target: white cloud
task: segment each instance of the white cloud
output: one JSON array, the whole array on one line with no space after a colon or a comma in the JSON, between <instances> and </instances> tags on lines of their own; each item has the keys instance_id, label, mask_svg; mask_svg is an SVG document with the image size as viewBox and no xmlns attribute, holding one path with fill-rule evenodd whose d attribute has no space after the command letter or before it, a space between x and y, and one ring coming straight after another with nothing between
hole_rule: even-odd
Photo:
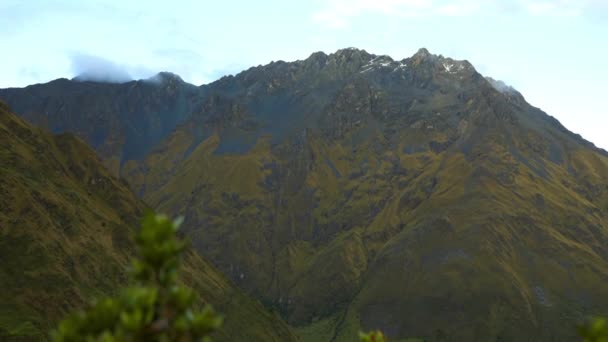
<instances>
[{"instance_id":1,"label":"white cloud","mask_svg":"<svg viewBox=\"0 0 608 342\"><path fill-rule=\"evenodd\" d=\"M131 81L132 77L124 66L101 57L87 54L76 53L71 56L71 65L73 73L81 80L86 80L113 83L119 83Z\"/></svg>"},{"instance_id":2,"label":"white cloud","mask_svg":"<svg viewBox=\"0 0 608 342\"><path fill-rule=\"evenodd\" d=\"M391 17L434 16L466 16L478 14L485 14L518 13L547 16L576 16L581 15L590 10L600 8L608 8L608 0L326 0L322 8L313 14L314 21L330 28L346 28L352 20L360 16L373 14Z\"/></svg>"}]
</instances>

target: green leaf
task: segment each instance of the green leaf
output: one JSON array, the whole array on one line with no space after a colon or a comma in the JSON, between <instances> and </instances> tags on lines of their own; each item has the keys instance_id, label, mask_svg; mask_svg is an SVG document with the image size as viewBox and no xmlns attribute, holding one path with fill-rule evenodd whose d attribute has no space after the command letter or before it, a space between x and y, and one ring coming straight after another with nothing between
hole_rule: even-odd
<instances>
[{"instance_id":1,"label":"green leaf","mask_svg":"<svg viewBox=\"0 0 608 342\"><path fill-rule=\"evenodd\" d=\"M588 320L585 324L579 326L578 329L579 334L583 337L585 342L608 342L608 320L604 318L593 318Z\"/></svg>"},{"instance_id":2,"label":"green leaf","mask_svg":"<svg viewBox=\"0 0 608 342\"><path fill-rule=\"evenodd\" d=\"M170 341L170 337L190 336L208 341L208 335L220 327L223 320L210 306L206 306L200 313L195 313L193 307L197 302L195 292L186 287L176 285L178 274L180 256L187 244L176 236L176 229L184 219L180 218L171 221L165 216L148 211L142 220L142 227L134 236L140 258L132 261L130 269L138 285L122 289L118 298L105 298L95 301L86 311L73 314L59 324L58 328L52 335L54 340L63 342L82 341L106 342L134 340Z\"/></svg>"},{"instance_id":3,"label":"green leaf","mask_svg":"<svg viewBox=\"0 0 608 342\"><path fill-rule=\"evenodd\" d=\"M219 328L223 322L223 317L217 315L213 309L210 305L206 305L202 312L198 314L193 314L191 321L192 331L195 337L200 337L205 336Z\"/></svg>"},{"instance_id":4,"label":"green leaf","mask_svg":"<svg viewBox=\"0 0 608 342\"><path fill-rule=\"evenodd\" d=\"M363 342L386 342L387 340L384 334L380 331L374 331L367 333L359 332L360 341Z\"/></svg>"}]
</instances>

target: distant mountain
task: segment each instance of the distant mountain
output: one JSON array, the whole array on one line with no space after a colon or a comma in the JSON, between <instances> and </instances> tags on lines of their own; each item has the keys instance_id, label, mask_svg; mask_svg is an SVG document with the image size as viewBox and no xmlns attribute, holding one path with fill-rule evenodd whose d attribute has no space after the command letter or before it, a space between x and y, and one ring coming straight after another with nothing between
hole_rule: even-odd
<instances>
[{"instance_id":1,"label":"distant mountain","mask_svg":"<svg viewBox=\"0 0 608 342\"><path fill-rule=\"evenodd\" d=\"M125 89L146 85L162 96L162 105L152 102L152 97L140 96L141 116L126 125L127 112L111 112L118 127L131 127L133 133L150 126L159 105L168 108L163 117L179 118L158 129L159 135L135 135L139 153L125 153L128 144L100 139L96 147L112 164L146 202L164 212L185 215L184 227L197 250L236 283L297 326L304 341L351 341L359 329L382 329L392 338L426 338L430 340L569 341L576 339L574 324L587 314L608 314L608 154L561 125L557 120L527 103L520 93L498 81L482 77L470 63L432 54L423 48L410 58L398 60L350 48L329 55L319 52L300 62L272 62L200 87L180 85L188 95L188 108L171 114L167 103L181 96L169 94L163 86L134 82L111 86L115 95L98 95L93 89L102 85L67 81L65 88L87 90L86 95L67 96L52 83L19 89L0 90L0 94L25 118L41 118L48 103L68 107L75 117L68 120L61 110L49 111L49 121L33 119L38 124L74 131L92 144L99 126L75 124L80 115L89 118L102 97L114 106L130 99ZM27 99L36 87L36 100ZM80 108L85 99L94 106Z\"/></svg>"},{"instance_id":2,"label":"distant mountain","mask_svg":"<svg viewBox=\"0 0 608 342\"><path fill-rule=\"evenodd\" d=\"M125 269L132 253L131 229L138 226L144 206L123 182L110 175L90 148L79 139L68 133L52 136L44 130L33 128L8 111L8 106L0 102L0 185L0 276L2 287L0 294L0 341L46 340L49 332L67 312L82 306L91 298L115 293L126 281ZM184 280L196 289L202 298L211 303L221 312L228 315L224 329L216 336L220 340L290 341L295 339L288 326L278 318L266 312L261 305L248 298L198 255L191 253L186 260Z\"/></svg>"},{"instance_id":3,"label":"distant mountain","mask_svg":"<svg viewBox=\"0 0 608 342\"><path fill-rule=\"evenodd\" d=\"M198 88L184 82L180 77L170 73L163 72L149 79L118 84L63 79L59 79L45 84L32 85L22 89L12 88L1 90L1 97L15 112L28 121L36 125L45 127L53 133L73 132L92 146L103 159L107 168L117 175L121 164L126 160L143 158L150 148L167 136L177 124L188 118L197 106Z\"/></svg>"}]
</instances>

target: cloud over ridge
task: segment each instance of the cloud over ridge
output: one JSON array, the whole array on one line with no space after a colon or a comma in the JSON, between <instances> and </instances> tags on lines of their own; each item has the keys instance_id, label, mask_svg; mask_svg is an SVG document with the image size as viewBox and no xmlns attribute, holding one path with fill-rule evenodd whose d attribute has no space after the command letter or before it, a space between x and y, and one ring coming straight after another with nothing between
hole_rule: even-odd
<instances>
[{"instance_id":1,"label":"cloud over ridge","mask_svg":"<svg viewBox=\"0 0 608 342\"><path fill-rule=\"evenodd\" d=\"M123 83L133 80L126 67L117 63L101 57L83 53L74 53L70 56L71 62L71 69L75 76L75 79L82 81L91 81L111 83Z\"/></svg>"}]
</instances>

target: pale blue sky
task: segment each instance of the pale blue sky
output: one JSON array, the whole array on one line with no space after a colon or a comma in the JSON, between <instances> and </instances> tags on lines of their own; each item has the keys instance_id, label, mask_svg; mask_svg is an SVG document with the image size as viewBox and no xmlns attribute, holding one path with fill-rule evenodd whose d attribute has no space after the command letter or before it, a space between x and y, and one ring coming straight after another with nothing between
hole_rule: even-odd
<instances>
[{"instance_id":1,"label":"pale blue sky","mask_svg":"<svg viewBox=\"0 0 608 342\"><path fill-rule=\"evenodd\" d=\"M79 73L111 70L116 78L144 78L163 70L175 72L187 81L197 84L210 82L225 74L232 74L250 66L281 60L289 61L306 58L314 51L332 52L343 47L357 47L376 54L387 54L397 59L410 56L422 46L434 53L459 59L468 59L482 74L503 80L523 93L529 102L556 117L567 127L608 150L608 113L605 100L608 95L608 0L383 0L217 1L37 0L0 0L0 87L23 86L63 77L72 77Z\"/></svg>"}]
</instances>

